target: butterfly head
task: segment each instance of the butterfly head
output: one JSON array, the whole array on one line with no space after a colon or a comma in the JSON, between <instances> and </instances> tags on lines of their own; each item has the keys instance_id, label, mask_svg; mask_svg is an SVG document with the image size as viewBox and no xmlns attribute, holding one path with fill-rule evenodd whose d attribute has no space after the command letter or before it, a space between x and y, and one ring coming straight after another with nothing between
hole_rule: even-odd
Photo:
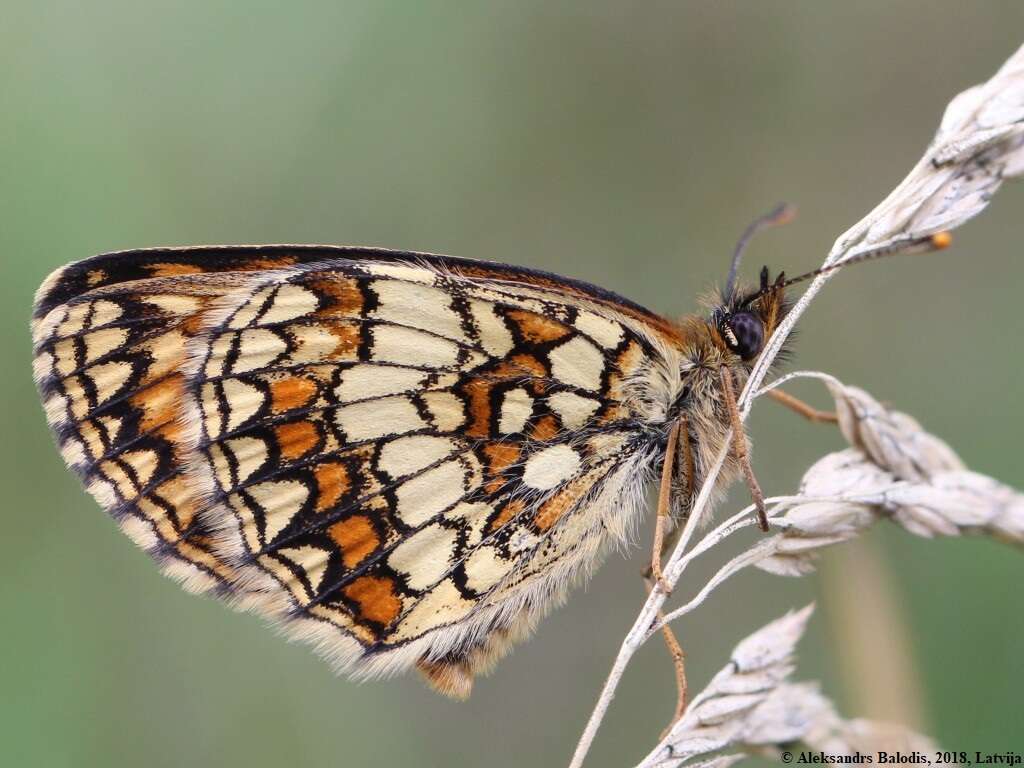
<instances>
[{"instance_id":1,"label":"butterfly head","mask_svg":"<svg viewBox=\"0 0 1024 768\"><path fill-rule=\"evenodd\" d=\"M761 270L760 288L754 292L735 288L722 295L710 318L722 346L745 363L750 363L758 357L768 339L791 308L785 297L785 273L780 273L772 282L767 266Z\"/></svg>"},{"instance_id":2,"label":"butterfly head","mask_svg":"<svg viewBox=\"0 0 1024 768\"><path fill-rule=\"evenodd\" d=\"M760 285L758 290L746 290L738 285L738 273L743 254L752 237L762 229L787 223L795 216L795 207L782 203L774 209L754 220L744 231L735 247L726 284L713 309L710 320L714 342L723 351L735 356L744 364L750 364L758 357L768 339L789 310L789 306L785 300L786 274L780 273L772 282L767 265L760 272Z\"/></svg>"}]
</instances>

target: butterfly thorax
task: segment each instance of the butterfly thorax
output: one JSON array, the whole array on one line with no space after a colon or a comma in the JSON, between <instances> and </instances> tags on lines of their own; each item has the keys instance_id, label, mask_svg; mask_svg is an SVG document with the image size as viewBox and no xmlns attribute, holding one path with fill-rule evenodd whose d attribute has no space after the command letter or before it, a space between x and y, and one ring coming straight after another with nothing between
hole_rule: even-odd
<instances>
[{"instance_id":1,"label":"butterfly thorax","mask_svg":"<svg viewBox=\"0 0 1024 768\"><path fill-rule=\"evenodd\" d=\"M669 390L663 425L665 440L672 424L679 422L680 430L677 454L674 458L674 476L673 517L680 520L688 516L697 494L728 437L730 425L729 414L722 395L721 374L723 367L729 370L737 386L743 387L749 374L749 366L728 350L715 324L703 316L691 315L683 318L680 324L682 342L679 346L677 368L678 386ZM739 466L731 455L717 479L713 491L713 497L716 501L738 474Z\"/></svg>"}]
</instances>

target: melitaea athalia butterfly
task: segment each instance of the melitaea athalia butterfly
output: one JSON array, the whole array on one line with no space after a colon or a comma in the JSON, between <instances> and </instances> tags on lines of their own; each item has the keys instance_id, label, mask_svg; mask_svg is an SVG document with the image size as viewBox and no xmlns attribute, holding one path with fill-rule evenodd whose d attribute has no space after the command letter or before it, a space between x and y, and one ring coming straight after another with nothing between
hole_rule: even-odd
<instances>
[{"instance_id":1,"label":"melitaea athalia butterfly","mask_svg":"<svg viewBox=\"0 0 1024 768\"><path fill-rule=\"evenodd\" d=\"M189 591L207 592L278 621L291 635L310 642L339 669L361 677L395 673L415 665L439 691L467 696L473 680L526 635L640 518L649 486L668 463L673 518L683 518L730 429L730 395L786 311L783 282L763 275L760 290L743 293L732 284L711 314L671 321L595 286L534 270L422 253L325 246L243 246L137 250L105 254L64 267L48 277L37 294L33 322L35 379L63 457L129 536ZM719 482L730 482L742 465L739 449Z\"/></svg>"}]
</instances>

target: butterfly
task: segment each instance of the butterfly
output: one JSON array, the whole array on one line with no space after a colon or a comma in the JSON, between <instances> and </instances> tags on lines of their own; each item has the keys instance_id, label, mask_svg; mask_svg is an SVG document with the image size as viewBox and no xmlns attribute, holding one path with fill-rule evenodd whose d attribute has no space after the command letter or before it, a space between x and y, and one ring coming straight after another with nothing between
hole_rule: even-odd
<instances>
[{"instance_id":1,"label":"butterfly","mask_svg":"<svg viewBox=\"0 0 1024 768\"><path fill-rule=\"evenodd\" d=\"M627 540L644 512L648 489L664 471L671 490L671 519L682 520L735 422L729 400L787 310L783 277L746 291L735 287L735 265L726 290L709 313L670 320L597 286L537 270L425 253L353 247L274 245L143 249L104 254L57 269L38 289L33 312L34 373L46 415L65 461L126 534L187 590L217 596L237 608L262 614L311 645L338 670L360 678L390 675L415 666L437 691L459 698L601 561L611 546ZM739 442L717 484L721 490L744 466Z\"/></svg>"}]
</instances>

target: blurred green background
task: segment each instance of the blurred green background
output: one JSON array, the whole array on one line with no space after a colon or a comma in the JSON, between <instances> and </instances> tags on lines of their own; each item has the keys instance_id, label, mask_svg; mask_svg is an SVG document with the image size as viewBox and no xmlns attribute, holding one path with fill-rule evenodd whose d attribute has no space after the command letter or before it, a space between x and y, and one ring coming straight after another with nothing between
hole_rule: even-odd
<instances>
[{"instance_id":1,"label":"blurred green background","mask_svg":"<svg viewBox=\"0 0 1024 768\"><path fill-rule=\"evenodd\" d=\"M33 2L0 3L0 309L4 328L0 459L3 493L0 656L0 763L21 766L557 766L566 762L622 637L639 608L648 529L629 560L616 556L462 705L435 698L414 677L360 686L334 676L307 648L287 644L257 619L184 594L122 536L64 468L52 445L31 383L28 321L32 292L51 268L101 251L151 245L277 241L369 244L434 251L541 267L604 285L666 314L693 311L696 295L724 276L734 238L752 217L781 199L801 204L798 223L758 239L745 273L765 262L792 273L817 266L836 235L881 199L919 157L949 96L989 76L1024 39L1024 6L1017 0L829 3L535 2ZM800 677L819 679L850 715L909 717L956 751L1020 749L1024 564L1019 553L984 540L922 541L884 525L859 549L828 553L820 575L796 581L746 573L679 626L699 688L742 635L788 609L816 599L820 608L802 648ZM831 283L802 322L796 364L830 372L911 413L952 443L971 467L1024 488L1021 460L1021 218L1024 188L1010 187L942 253L852 270ZM673 703L671 668L663 648L653 642L631 669L592 754L592 766L632 765L656 739ZM804 423L769 402L752 416L756 469L768 493L790 492L813 459L843 444L833 429ZM920 689L920 712L892 685L864 685L902 631L910 651L898 674ZM886 564L896 624L871 618L879 602L871 556ZM792 390L824 406L822 390L806 383Z\"/></svg>"}]
</instances>

